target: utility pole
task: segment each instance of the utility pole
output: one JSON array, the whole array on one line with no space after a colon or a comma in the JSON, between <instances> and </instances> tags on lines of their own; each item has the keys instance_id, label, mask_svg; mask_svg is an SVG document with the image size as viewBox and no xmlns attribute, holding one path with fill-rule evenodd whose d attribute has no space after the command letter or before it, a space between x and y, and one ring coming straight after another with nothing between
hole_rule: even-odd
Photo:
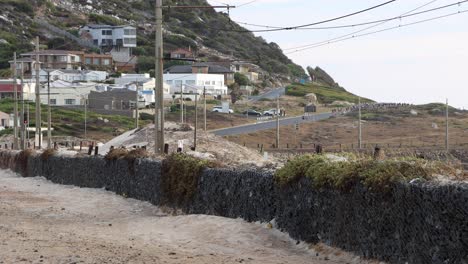
<instances>
[{"instance_id":1,"label":"utility pole","mask_svg":"<svg viewBox=\"0 0 468 264\"><path fill-rule=\"evenodd\" d=\"M358 149L360 150L362 147L362 130L361 117L362 119L361 112L361 99L359 96L358 101L358 120Z\"/></svg>"},{"instance_id":2,"label":"utility pole","mask_svg":"<svg viewBox=\"0 0 468 264\"><path fill-rule=\"evenodd\" d=\"M49 149L52 148L51 135L52 137L51 130L51 121L52 123L51 116L51 110L50 91L50 72L51 71L47 70L47 75L48 91L47 95L48 105L48 128L47 135L48 139L47 141L48 145L47 145Z\"/></svg>"},{"instance_id":3,"label":"utility pole","mask_svg":"<svg viewBox=\"0 0 468 264\"><path fill-rule=\"evenodd\" d=\"M194 151L196 150L197 144L197 136L198 120L198 93L196 93L195 96L195 120L194 137Z\"/></svg>"},{"instance_id":4,"label":"utility pole","mask_svg":"<svg viewBox=\"0 0 468 264\"><path fill-rule=\"evenodd\" d=\"M449 152L449 110L448 99L446 99L446 137L445 139L446 151Z\"/></svg>"},{"instance_id":5,"label":"utility pole","mask_svg":"<svg viewBox=\"0 0 468 264\"><path fill-rule=\"evenodd\" d=\"M85 141L87 141L87 99L88 98L84 97L84 127Z\"/></svg>"},{"instance_id":6,"label":"utility pole","mask_svg":"<svg viewBox=\"0 0 468 264\"><path fill-rule=\"evenodd\" d=\"M180 107L181 115L181 119L180 123L183 124L184 122L184 116L183 101L183 86L181 83L180 90Z\"/></svg>"},{"instance_id":7,"label":"utility pole","mask_svg":"<svg viewBox=\"0 0 468 264\"><path fill-rule=\"evenodd\" d=\"M280 112L279 95L277 98L277 106L276 117L277 115L276 122L276 148L279 149L280 139Z\"/></svg>"},{"instance_id":8,"label":"utility pole","mask_svg":"<svg viewBox=\"0 0 468 264\"><path fill-rule=\"evenodd\" d=\"M25 142L26 144L25 135L26 137L25 128L25 120L24 116L25 112L24 101L24 64L22 61L21 66L21 110L21 117L20 115L21 123L21 150L24 150L26 147Z\"/></svg>"},{"instance_id":9,"label":"utility pole","mask_svg":"<svg viewBox=\"0 0 468 264\"><path fill-rule=\"evenodd\" d=\"M207 112L206 95L206 88L205 85L203 90L204 104L204 130L206 133L207 129Z\"/></svg>"},{"instance_id":10,"label":"utility pole","mask_svg":"<svg viewBox=\"0 0 468 264\"><path fill-rule=\"evenodd\" d=\"M39 37L36 37L36 64L35 62L36 68L36 84L35 91L36 99L35 106L36 104L35 121L36 125L35 134L36 139L37 137L38 143L38 148L41 149L42 147L42 141L41 120L41 114L40 87L40 64L39 59L40 61L39 50Z\"/></svg>"},{"instance_id":11,"label":"utility pole","mask_svg":"<svg viewBox=\"0 0 468 264\"><path fill-rule=\"evenodd\" d=\"M14 82L14 136L13 149L18 149L18 94L17 75L17 56L15 51L14 54L14 64L13 68Z\"/></svg>"},{"instance_id":12,"label":"utility pole","mask_svg":"<svg viewBox=\"0 0 468 264\"><path fill-rule=\"evenodd\" d=\"M137 81L136 83L136 90L135 111L136 111L135 124L136 129L140 128L139 127L139 97L138 91L139 85Z\"/></svg>"},{"instance_id":13,"label":"utility pole","mask_svg":"<svg viewBox=\"0 0 468 264\"><path fill-rule=\"evenodd\" d=\"M163 20L162 9L162 0L156 0L155 11L156 20L155 29L155 55L156 59L155 66L155 76L156 82L155 89L156 89L155 93L156 97L155 104L156 109L155 120L155 153L164 154L164 147L165 143L164 138L164 103L163 99L164 95L163 78L163 43L162 24Z\"/></svg>"}]
</instances>

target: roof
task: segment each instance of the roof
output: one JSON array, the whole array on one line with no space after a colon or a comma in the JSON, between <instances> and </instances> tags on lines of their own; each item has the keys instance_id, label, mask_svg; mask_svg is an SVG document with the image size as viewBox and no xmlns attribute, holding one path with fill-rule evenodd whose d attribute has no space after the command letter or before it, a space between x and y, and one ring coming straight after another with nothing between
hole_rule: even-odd
<instances>
[{"instance_id":1,"label":"roof","mask_svg":"<svg viewBox=\"0 0 468 264\"><path fill-rule=\"evenodd\" d=\"M86 58L112 58L112 55L110 54L105 54L89 53L85 53L84 56Z\"/></svg>"},{"instance_id":2,"label":"roof","mask_svg":"<svg viewBox=\"0 0 468 264\"><path fill-rule=\"evenodd\" d=\"M102 24L90 24L83 27L86 27L94 29L112 28L121 28L128 27L135 28L135 27L128 25L124 25L114 26Z\"/></svg>"},{"instance_id":3,"label":"roof","mask_svg":"<svg viewBox=\"0 0 468 264\"><path fill-rule=\"evenodd\" d=\"M12 83L10 84L0 84L0 93L4 93L6 92L10 93L11 91L11 93L15 91L14 88L14 84ZM17 89L18 93L22 92L21 91L21 86L19 85L18 84Z\"/></svg>"},{"instance_id":4,"label":"roof","mask_svg":"<svg viewBox=\"0 0 468 264\"><path fill-rule=\"evenodd\" d=\"M15 61L17 61L17 63L26 62L33 62L36 60L28 57L24 57L26 58L19 58ZM9 61L9 63L14 63L14 60L10 60L12 61Z\"/></svg>"},{"instance_id":5,"label":"roof","mask_svg":"<svg viewBox=\"0 0 468 264\"><path fill-rule=\"evenodd\" d=\"M208 72L208 73L212 74L219 73L225 74L226 73L233 73L231 70L225 67L217 65L210 65L206 63L197 63L193 65L193 67L209 67ZM188 73L192 73L192 69L192 65L176 65L166 69L164 72L167 73L175 74Z\"/></svg>"},{"instance_id":6,"label":"roof","mask_svg":"<svg viewBox=\"0 0 468 264\"><path fill-rule=\"evenodd\" d=\"M44 50L37 52L36 51L20 54L23 56L30 56L39 54L40 55L82 55L85 53L82 51L77 51L59 50Z\"/></svg>"}]
</instances>

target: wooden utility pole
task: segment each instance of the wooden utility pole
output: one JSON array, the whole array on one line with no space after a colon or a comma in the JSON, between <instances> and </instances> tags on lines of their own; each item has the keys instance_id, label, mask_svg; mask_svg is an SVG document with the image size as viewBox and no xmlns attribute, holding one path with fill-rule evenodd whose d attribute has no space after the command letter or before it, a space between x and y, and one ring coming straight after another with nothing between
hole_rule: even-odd
<instances>
[{"instance_id":1,"label":"wooden utility pole","mask_svg":"<svg viewBox=\"0 0 468 264\"><path fill-rule=\"evenodd\" d=\"M139 86L138 82L136 82L136 83L136 89L135 112L136 113L135 120L135 126L137 130L139 127L139 93L138 95L139 88L138 90Z\"/></svg>"},{"instance_id":2,"label":"wooden utility pole","mask_svg":"<svg viewBox=\"0 0 468 264\"><path fill-rule=\"evenodd\" d=\"M14 54L14 64L13 68L14 84L14 114L13 112L14 118L14 136L13 141L14 139L13 145L13 149L18 149L18 94L17 75L17 56L15 51Z\"/></svg>"},{"instance_id":3,"label":"wooden utility pole","mask_svg":"<svg viewBox=\"0 0 468 264\"><path fill-rule=\"evenodd\" d=\"M37 146L40 150L42 148L42 144L41 117L41 111L40 90L40 70L41 66L40 66L39 45L39 37L36 37L36 63L35 61L36 69L36 83L35 96L36 100L35 105L36 105L35 120L35 126L36 124L35 133L35 137L37 138L38 142Z\"/></svg>"},{"instance_id":4,"label":"wooden utility pole","mask_svg":"<svg viewBox=\"0 0 468 264\"><path fill-rule=\"evenodd\" d=\"M446 99L446 136L445 141L446 151L449 152L449 110L448 99Z\"/></svg>"},{"instance_id":5,"label":"wooden utility pole","mask_svg":"<svg viewBox=\"0 0 468 264\"><path fill-rule=\"evenodd\" d=\"M358 120L358 149L361 149L362 147L362 128L361 117L362 119L361 112L361 99L359 96L358 101Z\"/></svg>"},{"instance_id":6,"label":"wooden utility pole","mask_svg":"<svg viewBox=\"0 0 468 264\"><path fill-rule=\"evenodd\" d=\"M184 122L184 117L183 102L183 87L181 83L180 90L180 108L181 114L180 119L181 117L180 123L183 124Z\"/></svg>"},{"instance_id":7,"label":"wooden utility pole","mask_svg":"<svg viewBox=\"0 0 468 264\"><path fill-rule=\"evenodd\" d=\"M162 25L163 21L162 8L162 0L156 0L155 11L156 18L155 31L155 55L156 59L155 66L155 76L156 82L155 89L156 89L155 93L156 97L155 104L156 109L155 120L155 153L163 154L165 141L164 140L164 103L163 98L164 94L163 79L163 38Z\"/></svg>"},{"instance_id":8,"label":"wooden utility pole","mask_svg":"<svg viewBox=\"0 0 468 264\"><path fill-rule=\"evenodd\" d=\"M48 90L47 94L48 108L48 124L47 137L48 137L47 142L48 146L47 144L48 149L53 148L51 138L51 121L52 123L51 116L51 110L50 91L50 72L51 71L47 70L47 80Z\"/></svg>"},{"instance_id":9,"label":"wooden utility pole","mask_svg":"<svg viewBox=\"0 0 468 264\"><path fill-rule=\"evenodd\" d=\"M26 138L25 125L25 121L24 114L25 116L24 97L24 65L22 61L21 66L21 117L20 115L21 123L21 150L24 150L26 147L26 143L25 136Z\"/></svg>"},{"instance_id":10,"label":"wooden utility pole","mask_svg":"<svg viewBox=\"0 0 468 264\"><path fill-rule=\"evenodd\" d=\"M206 133L207 129L207 111L206 94L206 88L205 85L203 90L204 104L204 130Z\"/></svg>"},{"instance_id":11,"label":"wooden utility pole","mask_svg":"<svg viewBox=\"0 0 468 264\"><path fill-rule=\"evenodd\" d=\"M84 129L85 139L87 142L87 99L88 98L84 97Z\"/></svg>"},{"instance_id":12,"label":"wooden utility pole","mask_svg":"<svg viewBox=\"0 0 468 264\"><path fill-rule=\"evenodd\" d=\"M199 93L195 94L195 118L194 135L194 149L193 149L195 152L197 145L197 137L198 119L198 94Z\"/></svg>"},{"instance_id":13,"label":"wooden utility pole","mask_svg":"<svg viewBox=\"0 0 468 264\"><path fill-rule=\"evenodd\" d=\"M280 112L279 95L277 98L277 106L276 117L277 115L276 122L276 148L280 149L279 148L280 140Z\"/></svg>"}]
</instances>

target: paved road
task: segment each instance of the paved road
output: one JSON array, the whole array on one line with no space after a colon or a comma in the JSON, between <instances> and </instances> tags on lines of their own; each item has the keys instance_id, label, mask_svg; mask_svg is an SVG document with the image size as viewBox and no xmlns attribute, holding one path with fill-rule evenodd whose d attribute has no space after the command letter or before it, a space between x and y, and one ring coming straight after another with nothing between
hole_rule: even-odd
<instances>
[{"instance_id":1,"label":"paved road","mask_svg":"<svg viewBox=\"0 0 468 264\"><path fill-rule=\"evenodd\" d=\"M261 123L253 124L221 129L210 131L219 136L224 136L244 134L265 130L276 128L276 120L265 122ZM310 116L305 119L301 116L286 118L280 120L280 126L285 126L304 123L308 123L322 120L330 118L333 113L323 113Z\"/></svg>"},{"instance_id":2,"label":"paved road","mask_svg":"<svg viewBox=\"0 0 468 264\"><path fill-rule=\"evenodd\" d=\"M267 99L275 99L285 94L285 87L281 87L283 88L276 88L269 91L263 94L256 96L254 96L250 97L250 100L254 102L259 101L259 100L264 98Z\"/></svg>"}]
</instances>

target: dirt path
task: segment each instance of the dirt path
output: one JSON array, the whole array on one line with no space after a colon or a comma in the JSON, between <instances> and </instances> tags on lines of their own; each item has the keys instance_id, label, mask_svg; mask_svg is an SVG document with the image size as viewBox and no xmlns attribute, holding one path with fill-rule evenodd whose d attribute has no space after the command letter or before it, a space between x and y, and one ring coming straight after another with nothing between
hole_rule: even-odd
<instances>
[{"instance_id":1,"label":"dirt path","mask_svg":"<svg viewBox=\"0 0 468 264\"><path fill-rule=\"evenodd\" d=\"M166 214L160 209L147 203L121 197L102 190L88 189L53 184L42 178L21 178L10 172L0 171L0 263L235 263L369 263L349 254L320 245L313 248L304 243L297 244L286 235L274 229L268 229L265 224L251 224L241 220L199 215L187 215L173 216Z\"/></svg>"}]
</instances>

